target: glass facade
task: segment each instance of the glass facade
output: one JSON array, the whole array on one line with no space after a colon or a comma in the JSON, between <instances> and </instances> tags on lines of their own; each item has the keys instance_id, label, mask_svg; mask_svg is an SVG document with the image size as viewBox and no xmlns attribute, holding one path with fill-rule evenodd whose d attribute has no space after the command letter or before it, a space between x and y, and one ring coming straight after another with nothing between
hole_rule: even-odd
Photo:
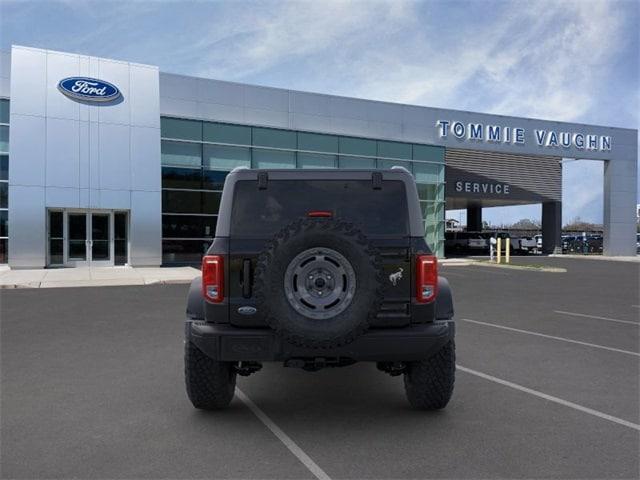
<instances>
[{"instance_id":1,"label":"glass facade","mask_svg":"<svg viewBox=\"0 0 640 480\"><path fill-rule=\"evenodd\" d=\"M222 186L227 173L237 166L256 168L345 168L354 169L389 168L397 165L405 167L415 176L422 208L425 237L429 245L439 256L443 256L444 240L444 148L425 145L303 132L287 130L162 117L161 122L162 150L162 243L164 264L198 263L214 237Z\"/></svg>"},{"instance_id":2,"label":"glass facade","mask_svg":"<svg viewBox=\"0 0 640 480\"><path fill-rule=\"evenodd\" d=\"M9 187L8 182L9 176L9 100L5 99L0 99L0 264L4 264L8 262L8 239L9 235L8 214L8 199Z\"/></svg>"}]
</instances>

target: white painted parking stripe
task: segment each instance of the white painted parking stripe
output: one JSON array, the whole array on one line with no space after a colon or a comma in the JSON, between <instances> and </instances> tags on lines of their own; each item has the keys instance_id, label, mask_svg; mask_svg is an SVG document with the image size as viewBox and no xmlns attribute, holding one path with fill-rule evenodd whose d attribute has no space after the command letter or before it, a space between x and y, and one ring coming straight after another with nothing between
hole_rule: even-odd
<instances>
[{"instance_id":1,"label":"white painted parking stripe","mask_svg":"<svg viewBox=\"0 0 640 480\"><path fill-rule=\"evenodd\" d=\"M614 322L628 324L636 325L640 325L640 323L638 322L624 320L616 319L608 317L597 316L573 312L563 311L554 310L555 313L567 315L572 316L589 318Z\"/></svg>"},{"instance_id":2,"label":"white painted parking stripe","mask_svg":"<svg viewBox=\"0 0 640 480\"><path fill-rule=\"evenodd\" d=\"M627 427L640 431L640 425L625 420L575 403L535 390L525 387L521 385L486 374L457 364L456 366L459 370L514 389L527 393L552 402L598 417Z\"/></svg>"},{"instance_id":3,"label":"white painted parking stripe","mask_svg":"<svg viewBox=\"0 0 640 480\"><path fill-rule=\"evenodd\" d=\"M459 320L463 321L486 326L532 335L576 344L606 350L640 357L640 353L605 346L596 344L569 339L567 338L549 335L531 331L500 325L464 318Z\"/></svg>"},{"instance_id":4,"label":"white painted parking stripe","mask_svg":"<svg viewBox=\"0 0 640 480\"><path fill-rule=\"evenodd\" d=\"M279 427L245 394L238 388L236 388L236 395L254 414L298 459L318 480L331 480L329 476Z\"/></svg>"}]
</instances>

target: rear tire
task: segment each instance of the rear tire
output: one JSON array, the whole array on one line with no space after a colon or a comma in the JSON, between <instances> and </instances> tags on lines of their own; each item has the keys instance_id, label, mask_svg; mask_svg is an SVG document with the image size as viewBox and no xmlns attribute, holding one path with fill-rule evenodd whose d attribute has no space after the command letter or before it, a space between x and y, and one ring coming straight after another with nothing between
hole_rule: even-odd
<instances>
[{"instance_id":1,"label":"rear tire","mask_svg":"<svg viewBox=\"0 0 640 480\"><path fill-rule=\"evenodd\" d=\"M221 409L227 407L233 398L235 392L236 378L235 364L231 362L220 362L211 359L187 339L185 343L185 379L187 395L195 408L207 410Z\"/></svg>"},{"instance_id":2,"label":"rear tire","mask_svg":"<svg viewBox=\"0 0 640 480\"><path fill-rule=\"evenodd\" d=\"M453 339L429 359L407 363L407 370L404 375L405 392L409 403L415 408L427 410L435 410L444 408L448 404L453 392L455 377L455 344Z\"/></svg>"}]
</instances>

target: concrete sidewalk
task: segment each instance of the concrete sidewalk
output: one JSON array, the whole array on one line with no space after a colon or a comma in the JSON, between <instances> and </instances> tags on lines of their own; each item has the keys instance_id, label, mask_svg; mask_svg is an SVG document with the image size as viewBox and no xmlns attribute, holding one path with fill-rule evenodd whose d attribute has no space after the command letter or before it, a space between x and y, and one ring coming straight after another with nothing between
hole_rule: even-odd
<instances>
[{"instance_id":1,"label":"concrete sidewalk","mask_svg":"<svg viewBox=\"0 0 640 480\"><path fill-rule=\"evenodd\" d=\"M135 285L190 283L192 279L200 275L200 271L194 267L154 268L138 268L122 266L124 267L98 267L18 270L4 269L0 270L0 288L52 288L67 287Z\"/></svg>"}]
</instances>

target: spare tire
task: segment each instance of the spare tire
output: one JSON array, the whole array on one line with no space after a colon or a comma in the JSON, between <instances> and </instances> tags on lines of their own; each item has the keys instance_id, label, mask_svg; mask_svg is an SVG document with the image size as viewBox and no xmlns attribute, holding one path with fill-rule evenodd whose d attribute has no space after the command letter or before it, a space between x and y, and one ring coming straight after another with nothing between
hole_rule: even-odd
<instances>
[{"instance_id":1,"label":"spare tire","mask_svg":"<svg viewBox=\"0 0 640 480\"><path fill-rule=\"evenodd\" d=\"M342 220L330 218L310 218L296 221L282 229L259 256L255 273L255 294L258 308L265 316L267 323L281 336L292 344L314 348L330 348L350 343L368 329L370 320L378 310L382 293L382 268L379 254L364 234L352 223Z\"/></svg>"}]
</instances>

